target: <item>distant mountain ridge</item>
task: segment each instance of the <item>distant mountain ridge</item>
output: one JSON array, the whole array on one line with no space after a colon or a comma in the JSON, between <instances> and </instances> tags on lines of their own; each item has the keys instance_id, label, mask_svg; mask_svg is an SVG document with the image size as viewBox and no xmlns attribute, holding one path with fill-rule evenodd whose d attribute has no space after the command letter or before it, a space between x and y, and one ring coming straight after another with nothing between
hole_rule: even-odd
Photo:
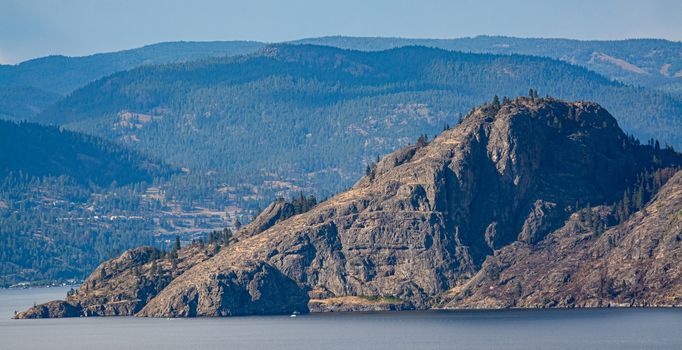
<instances>
[{"instance_id":1,"label":"distant mountain ridge","mask_svg":"<svg viewBox=\"0 0 682 350\"><path fill-rule=\"evenodd\" d=\"M210 57L228 56L249 53L261 48L265 44L248 41L228 41L226 42L169 42L150 45L139 48L108 53L102 53L79 57L69 57L57 55L33 59L14 65L0 65L0 94L12 96L12 108L3 108L6 100L0 101L0 117L4 115L11 118L30 120L44 108L57 100L52 96L64 96L76 89L98 79L116 72L127 70L144 65L162 64L195 60ZM29 107L40 106L35 110Z\"/></svg>"},{"instance_id":2,"label":"distant mountain ridge","mask_svg":"<svg viewBox=\"0 0 682 350\"><path fill-rule=\"evenodd\" d=\"M164 42L145 46L138 48L106 53L100 53L86 56L74 57L55 55L28 60L15 65L0 65L0 86L24 87L29 86L58 94L65 95L78 88L100 78L116 72L130 69L143 65L153 65L196 60L204 58L236 55L250 53L264 46L266 44L250 41L224 41L202 42L182 42Z\"/></svg>"},{"instance_id":3,"label":"distant mountain ridge","mask_svg":"<svg viewBox=\"0 0 682 350\"><path fill-rule=\"evenodd\" d=\"M639 39L612 41L588 41L565 39L520 38L496 36L480 36L469 38L441 39L424 39L331 36L296 40L292 44L315 44L351 49L372 51L414 45L476 53L521 54L550 57L582 66L616 80L630 84L644 86L671 93L678 97L682 96L682 43L658 39ZM13 89L30 87L36 90L36 95L18 102L28 104L46 105L55 101L40 98L46 94L65 95L82 86L113 73L130 69L143 65L160 64L195 60L211 57L230 56L253 53L265 47L267 43L251 41L216 41L212 42L165 42L128 50L78 57L50 56L29 60L16 65L0 65L0 89ZM20 119L30 119L37 113L28 111L24 106L14 110L11 116Z\"/></svg>"},{"instance_id":4,"label":"distant mountain ridge","mask_svg":"<svg viewBox=\"0 0 682 350\"><path fill-rule=\"evenodd\" d=\"M594 40L582 40L551 38L524 38L482 35L482 36L448 39L332 36L300 39L288 42L294 44L313 44L365 51L373 51L413 45L476 53L519 54L549 57L580 65L614 79L633 84L661 88L667 91L679 91L682 74L682 43L660 39ZM65 94L90 82L118 71L130 69L140 65L161 64L193 60L210 57L229 56L252 53L264 47L268 43L253 41L224 41L196 42L185 41L181 42L164 42L133 49L76 57L56 55L33 59L14 65L0 65L0 86L29 86L60 94Z\"/></svg>"},{"instance_id":5,"label":"distant mountain ridge","mask_svg":"<svg viewBox=\"0 0 682 350\"><path fill-rule=\"evenodd\" d=\"M313 45L272 45L254 54L169 65L142 67L112 75L87 85L41 113L38 120L120 141L173 163L203 172L218 172L228 182L291 179L296 185L327 190L329 194L346 187L375 157L412 142L420 133L433 134L440 132L446 124L455 125L458 114L496 94L511 96L524 94L532 87L545 94L571 99L598 100L612 111L625 129L643 139L655 138L675 146L682 144L682 103L661 92L625 86L581 67L546 58L516 55L472 54L415 46L368 52Z\"/></svg>"},{"instance_id":6,"label":"distant mountain ridge","mask_svg":"<svg viewBox=\"0 0 682 350\"><path fill-rule=\"evenodd\" d=\"M582 66L615 80L630 84L651 87L682 96L682 42L659 39L598 40L585 40L542 38L522 38L499 36L480 36L465 38L441 39L429 39L362 37L330 36L326 37L303 39L291 43L298 43L324 45L357 50L381 50L410 45L417 45L465 52L503 54L520 54L553 58Z\"/></svg>"},{"instance_id":7,"label":"distant mountain ridge","mask_svg":"<svg viewBox=\"0 0 682 350\"><path fill-rule=\"evenodd\" d=\"M32 119L45 109L59 100L62 96L58 94L50 92L33 87L0 87L0 119L17 120L23 120Z\"/></svg>"}]
</instances>

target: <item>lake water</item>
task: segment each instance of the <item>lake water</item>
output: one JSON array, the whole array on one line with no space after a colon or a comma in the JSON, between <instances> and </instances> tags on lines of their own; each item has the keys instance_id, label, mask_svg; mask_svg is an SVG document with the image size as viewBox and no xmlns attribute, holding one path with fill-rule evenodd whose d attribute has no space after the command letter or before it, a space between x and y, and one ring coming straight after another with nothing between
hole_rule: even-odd
<instances>
[{"instance_id":1,"label":"lake water","mask_svg":"<svg viewBox=\"0 0 682 350\"><path fill-rule=\"evenodd\" d=\"M322 314L304 315L294 318L286 316L180 319L106 318L88 318L36 320L10 320L14 310L22 310L33 304L64 297L68 288L38 288L22 290L0 290L0 349L85 349L89 350L132 349L372 349L380 350L413 349L596 349L602 350L643 349L682 349L682 309L640 309L489 311L372 313L364 314Z\"/></svg>"}]
</instances>

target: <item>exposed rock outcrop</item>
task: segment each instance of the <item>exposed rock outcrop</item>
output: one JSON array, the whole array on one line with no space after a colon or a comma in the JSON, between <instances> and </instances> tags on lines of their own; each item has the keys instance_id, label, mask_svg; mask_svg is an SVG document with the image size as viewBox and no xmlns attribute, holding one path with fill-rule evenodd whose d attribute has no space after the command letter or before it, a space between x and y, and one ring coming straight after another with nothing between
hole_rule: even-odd
<instances>
[{"instance_id":1,"label":"exposed rock outcrop","mask_svg":"<svg viewBox=\"0 0 682 350\"><path fill-rule=\"evenodd\" d=\"M511 247L544 245L552 231L562 228L578 204L609 204L619 199L642 171L682 164L682 158L676 152L638 145L618 128L616 120L597 104L582 102L569 103L551 99L518 98L501 106L487 105L471 112L460 125L444 132L426 145L413 145L384 157L377 165L373 174L360 180L354 187L319 204L308 212L283 220L276 219L281 209L271 206L248 233L238 233L239 241L226 247L213 257L193 260L192 266L173 271L174 279L152 287L153 293L135 285L118 290L114 281L127 273L128 269L102 281L101 287L118 292L106 296L108 303L122 301L131 305L108 312L96 295L78 292L75 304L99 314L133 314L152 317L211 316L345 310L429 308L450 303L455 290L478 278L491 262L485 258Z\"/></svg>"},{"instance_id":2,"label":"exposed rock outcrop","mask_svg":"<svg viewBox=\"0 0 682 350\"><path fill-rule=\"evenodd\" d=\"M65 301L55 301L39 305L16 315L17 318L77 317L82 316L105 316L134 315L176 277L200 262L212 257L216 251L216 245L192 245L180 250L177 259L161 257L161 253L158 249L151 247L141 247L124 252L120 257L102 263L84 282L79 289L69 293Z\"/></svg>"},{"instance_id":3,"label":"exposed rock outcrop","mask_svg":"<svg viewBox=\"0 0 682 350\"><path fill-rule=\"evenodd\" d=\"M295 210L293 204L281 198L274 201L267 207L251 222L242 229L238 231L237 239L247 238L262 232L271 227L280 221L284 220L294 215Z\"/></svg>"},{"instance_id":4,"label":"exposed rock outcrop","mask_svg":"<svg viewBox=\"0 0 682 350\"><path fill-rule=\"evenodd\" d=\"M77 305L73 305L66 301L58 300L38 305L16 315L15 318L26 319L51 318L78 317L82 315L82 309Z\"/></svg>"}]
</instances>

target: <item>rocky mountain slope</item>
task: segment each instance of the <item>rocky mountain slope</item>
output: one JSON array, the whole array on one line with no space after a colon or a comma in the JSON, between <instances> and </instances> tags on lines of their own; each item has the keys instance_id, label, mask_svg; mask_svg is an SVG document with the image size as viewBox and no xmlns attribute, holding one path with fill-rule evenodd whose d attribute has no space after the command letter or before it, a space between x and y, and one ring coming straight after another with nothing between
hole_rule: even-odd
<instances>
[{"instance_id":1,"label":"rocky mountain slope","mask_svg":"<svg viewBox=\"0 0 682 350\"><path fill-rule=\"evenodd\" d=\"M19 318L64 316L60 310L76 310L76 314L103 315L120 314L156 317L218 316L318 311L454 307L477 295L474 289L462 293L464 298L456 299L457 289L481 279L481 271L489 270L491 256L503 255L522 264L524 255L510 251L516 247L544 247L550 239L569 229L576 209L616 204L621 224L607 232L627 232L623 226L634 225L638 214L630 217L631 204L619 202L644 175L682 164L682 157L673 151L639 143L622 132L613 117L598 104L523 97L511 101L493 102L472 111L461 124L444 132L429 143L422 138L418 143L387 155L350 189L322 202L306 213L278 221L276 204L264 212L270 217L257 219L258 227L205 260L197 259L191 267L174 270L171 281L153 293L139 294L137 284L119 291L99 267L80 290L63 302L42 305L22 313ZM143 266L142 276L156 260L140 259L113 274L113 280ZM526 288L558 298L560 292L531 287ZM672 181L653 203L675 188L678 181ZM602 230L617 225L611 220L602 220ZM638 294L643 301L655 297L645 292ZM102 292L87 293L93 286ZM643 284L659 282L645 279ZM641 220L650 221L644 213ZM665 180L659 176L658 186Z\"/></svg>"}]
</instances>

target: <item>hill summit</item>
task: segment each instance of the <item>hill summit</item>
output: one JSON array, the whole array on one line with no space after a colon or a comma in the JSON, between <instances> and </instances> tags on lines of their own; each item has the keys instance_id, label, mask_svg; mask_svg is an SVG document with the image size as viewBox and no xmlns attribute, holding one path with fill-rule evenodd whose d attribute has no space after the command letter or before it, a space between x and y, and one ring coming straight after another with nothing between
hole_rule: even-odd
<instances>
[{"instance_id":1,"label":"hill summit","mask_svg":"<svg viewBox=\"0 0 682 350\"><path fill-rule=\"evenodd\" d=\"M649 214L663 195L670 205L682 205L677 199L679 179L666 184L682 161L682 156L671 149L662 149L655 144L642 145L622 132L614 118L596 103L570 102L533 96L493 101L473 110L455 127L445 131L431 141L422 136L417 143L394 152L367 168L367 174L351 188L323 202L305 213L281 218L283 203L273 203L257 221L258 228L246 227L218 251L190 255L181 252L202 248L197 244L185 247L175 257L160 259L153 248L138 248L100 266L66 301L43 304L17 315L21 318L90 315L132 315L156 317L218 316L342 310L423 309L438 307L515 306L505 295L489 295L488 291L510 283L522 273L536 277L545 267L529 257L540 247L547 247L562 232L603 253L592 258L598 260L605 255L606 231L616 246L634 232L644 236L650 231L634 229L646 209ZM680 287L680 278L673 278L661 288L655 279L644 279L636 300L661 306L682 303L680 296L660 298L646 292L656 288L656 295L669 295ZM591 290L573 289L578 294L547 306L600 305L610 299L606 293L593 293L602 299L598 302L578 302L592 299ZM541 300L558 300L560 292L539 283ZM575 264L574 270L590 268L578 260L552 262L558 272L564 264ZM532 286L530 277L524 277L520 299ZM671 270L679 277L672 254L665 254ZM644 237L632 241L633 248L648 240ZM656 215L669 216L675 212L656 210ZM537 306L530 299L520 306ZM679 240L668 242L679 250ZM621 303L633 302L623 294ZM519 262L519 269L505 268ZM505 259L496 265L492 258ZM645 218L646 225L657 225Z\"/></svg>"}]
</instances>

